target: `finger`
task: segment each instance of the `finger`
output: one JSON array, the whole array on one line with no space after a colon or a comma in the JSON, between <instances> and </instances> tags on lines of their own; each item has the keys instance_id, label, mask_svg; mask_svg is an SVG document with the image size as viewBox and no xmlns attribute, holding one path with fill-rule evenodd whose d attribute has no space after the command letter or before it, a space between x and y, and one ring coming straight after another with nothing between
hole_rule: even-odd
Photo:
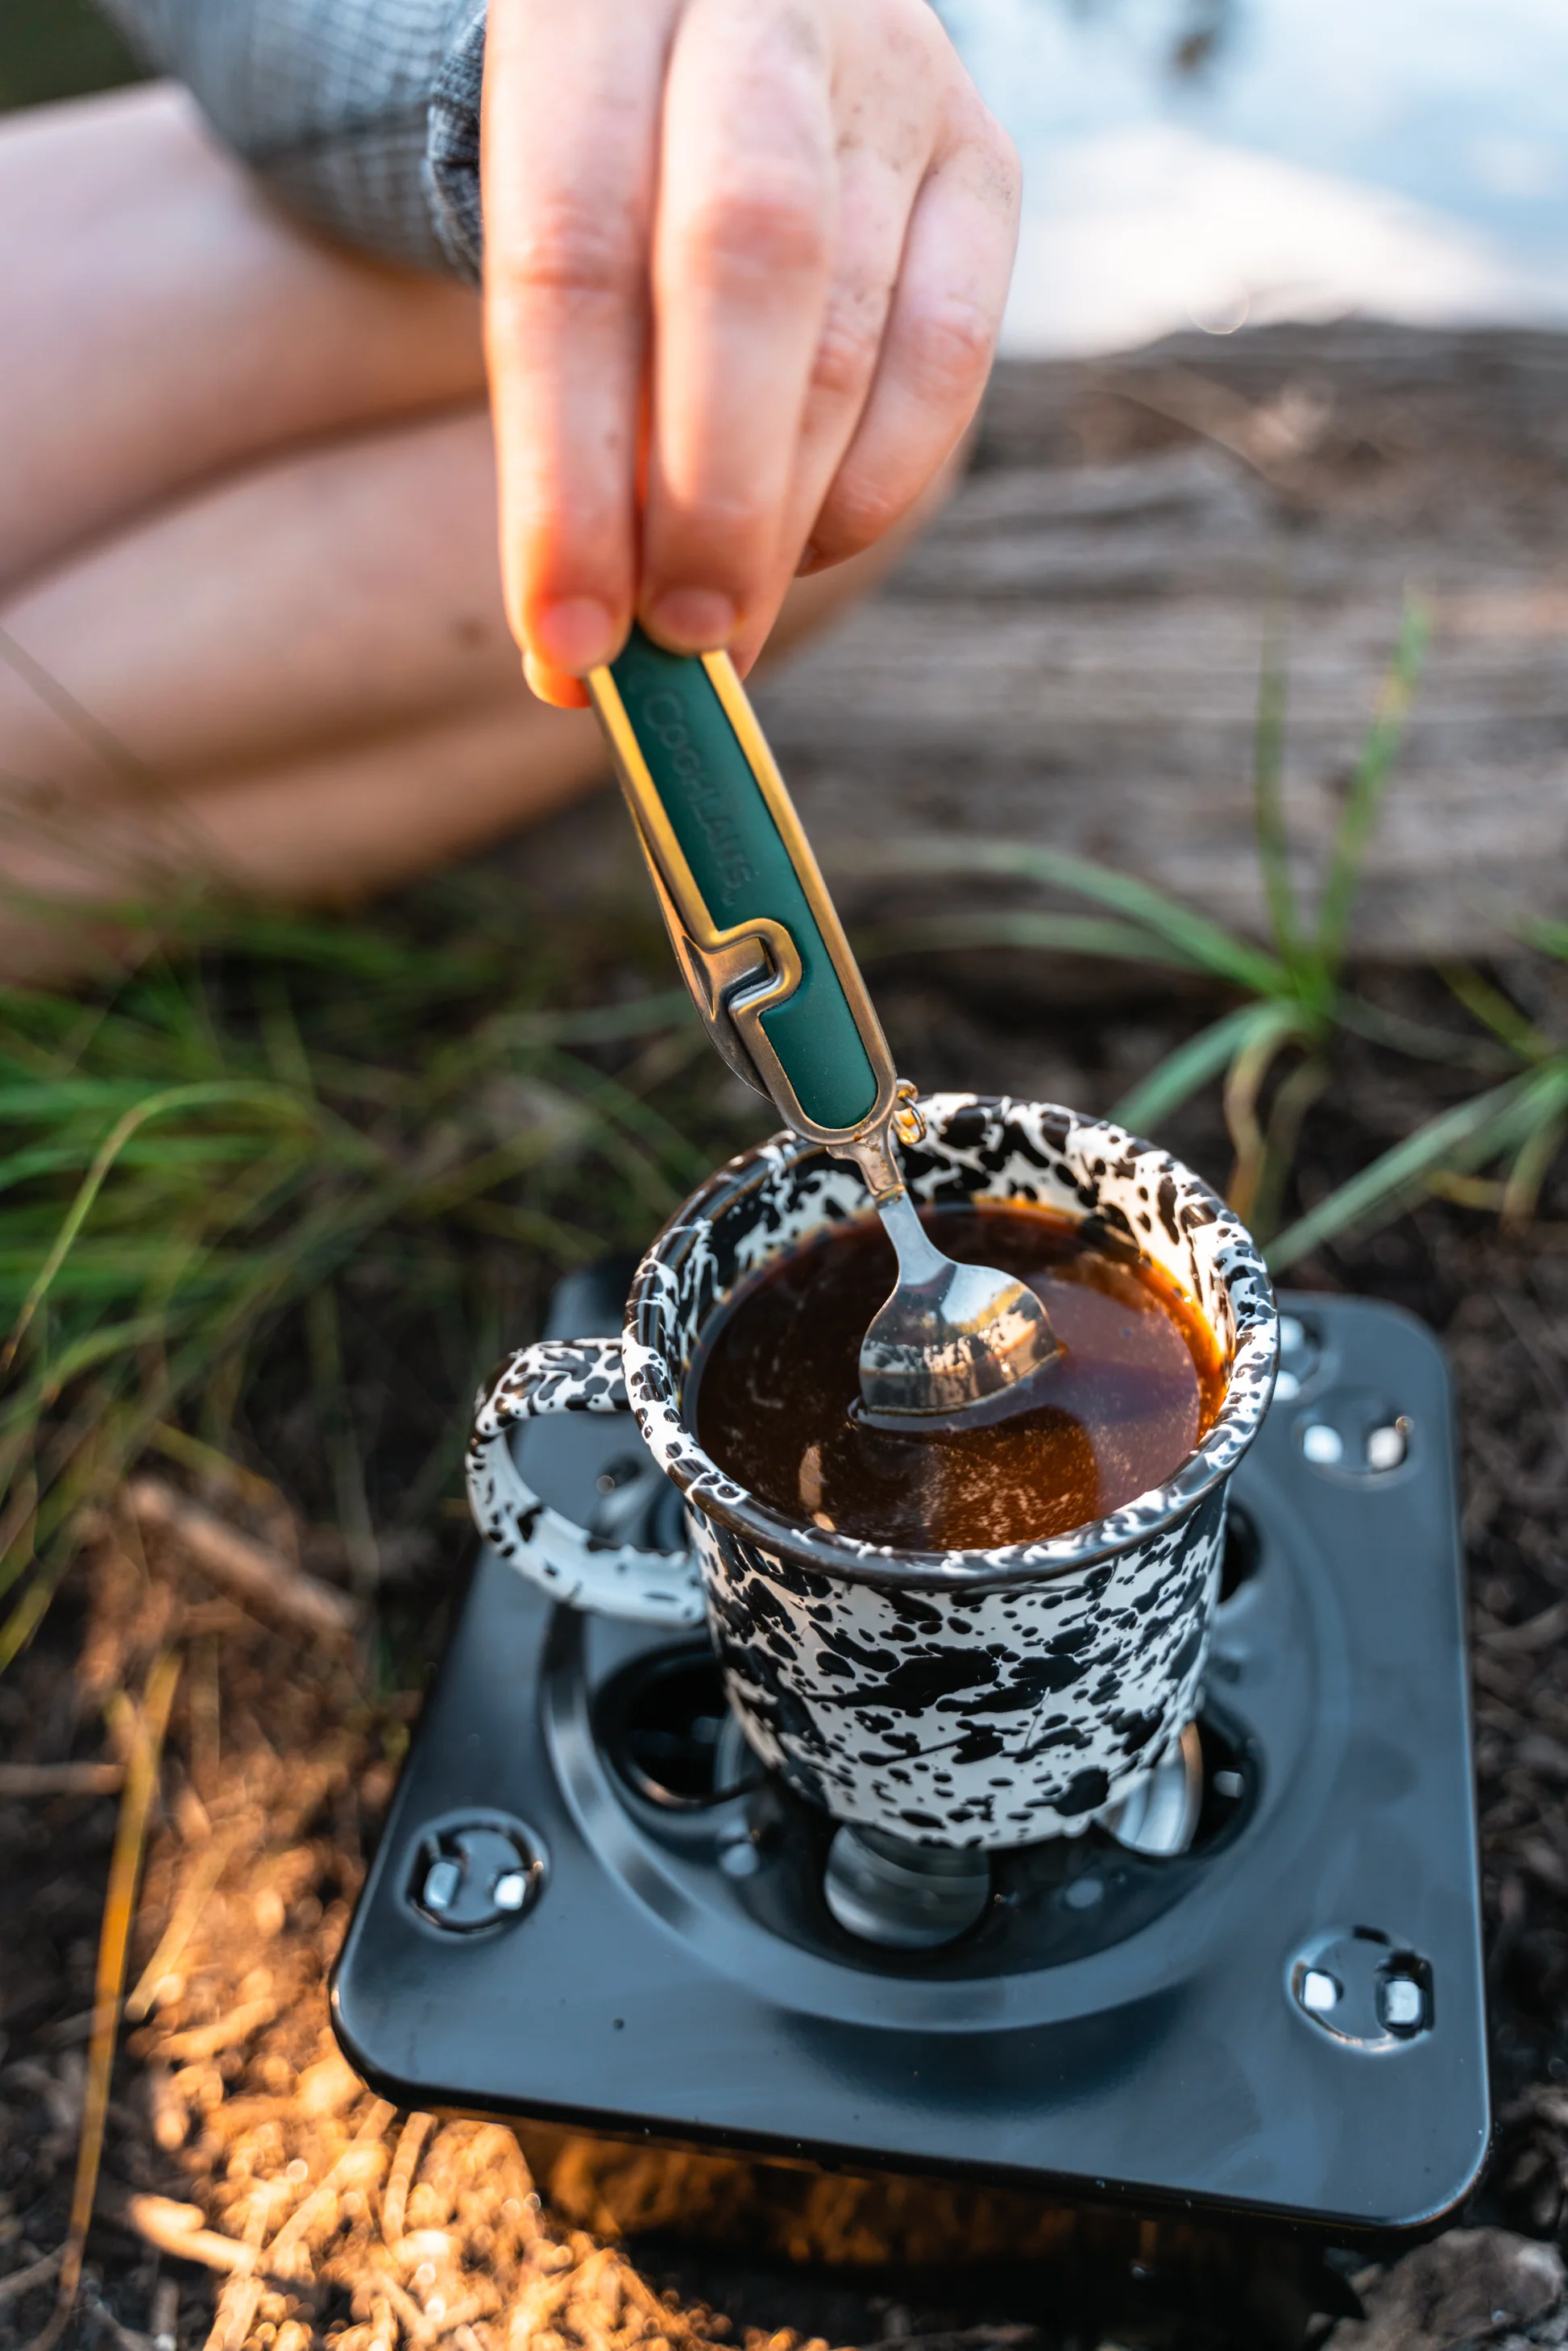
<instances>
[{"instance_id":1,"label":"finger","mask_svg":"<svg viewBox=\"0 0 1568 2351\"><path fill-rule=\"evenodd\" d=\"M636 577L635 469L638 407L647 335L647 247L653 211L662 70L679 0L496 0L488 22L483 142L486 343L498 456L504 581L511 626L530 656L530 681L547 701L575 700L569 678L617 652L630 623Z\"/></svg>"},{"instance_id":2,"label":"finger","mask_svg":"<svg viewBox=\"0 0 1568 2351\"><path fill-rule=\"evenodd\" d=\"M796 576L807 537L857 430L870 391L891 305L911 206L922 180L931 134L920 140L891 136L881 152L861 148L840 153L839 226L836 268L810 371L792 473L766 590L751 607L731 647L738 665L747 668L769 633L791 582Z\"/></svg>"},{"instance_id":3,"label":"finger","mask_svg":"<svg viewBox=\"0 0 1568 2351\"><path fill-rule=\"evenodd\" d=\"M846 559L874 542L912 506L960 442L973 418L989 376L1004 308L1017 233L1019 173L1012 145L986 116L974 133L957 141L924 182L911 214L901 268L873 384L855 434L815 524L802 569L808 573Z\"/></svg>"},{"instance_id":4,"label":"finger","mask_svg":"<svg viewBox=\"0 0 1568 2351\"><path fill-rule=\"evenodd\" d=\"M523 658L524 674L527 684L537 698L550 706L561 709L587 708L591 699L586 686L575 674L555 668L524 648Z\"/></svg>"},{"instance_id":5,"label":"finger","mask_svg":"<svg viewBox=\"0 0 1568 2351\"><path fill-rule=\"evenodd\" d=\"M655 327L652 428L639 606L655 634L678 650L697 651L726 643L769 584L829 281L836 198L830 46L815 8L798 0L692 0L677 33L666 86L660 187L653 245Z\"/></svg>"},{"instance_id":6,"label":"finger","mask_svg":"<svg viewBox=\"0 0 1568 2351\"><path fill-rule=\"evenodd\" d=\"M872 383L899 270L912 208L956 106L967 114L974 105L972 89L935 13L892 0L857 0L839 19L834 89L838 134L839 202L835 272L814 360L768 610L751 616L734 649L742 661L762 640L799 565L808 533L857 429Z\"/></svg>"}]
</instances>

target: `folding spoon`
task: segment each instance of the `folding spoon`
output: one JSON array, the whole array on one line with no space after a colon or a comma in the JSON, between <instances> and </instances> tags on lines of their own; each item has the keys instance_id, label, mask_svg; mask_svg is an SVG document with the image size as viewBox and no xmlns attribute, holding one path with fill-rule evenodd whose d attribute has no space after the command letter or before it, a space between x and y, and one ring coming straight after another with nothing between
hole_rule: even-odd
<instances>
[{"instance_id":1,"label":"folding spoon","mask_svg":"<svg viewBox=\"0 0 1568 2351\"><path fill-rule=\"evenodd\" d=\"M999 1397L1049 1363L1057 1344L1043 1303L1024 1283L995 1269L955 1263L937 1248L922 1226L903 1181L893 1142L918 1143L924 1130L910 1084L898 1080L863 980L777 767L729 655L674 656L635 629L624 652L587 681L620 777L679 964L711 1040L737 1075L770 1097L790 1128L858 1165L898 1257L898 1282L868 1327L858 1357L863 1407L877 1419L949 1418Z\"/></svg>"}]
</instances>

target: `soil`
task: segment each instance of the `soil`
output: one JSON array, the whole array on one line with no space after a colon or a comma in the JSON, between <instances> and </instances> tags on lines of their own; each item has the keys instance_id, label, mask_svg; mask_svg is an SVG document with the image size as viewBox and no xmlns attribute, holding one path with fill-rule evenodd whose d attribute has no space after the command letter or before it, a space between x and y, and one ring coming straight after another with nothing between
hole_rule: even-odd
<instances>
[{"instance_id":1,"label":"soil","mask_svg":"<svg viewBox=\"0 0 1568 2351\"><path fill-rule=\"evenodd\" d=\"M442 1627L460 1531L450 1518L401 1588L346 1643L287 1621L201 1531L220 1519L286 1580L305 1562L348 1584L344 1546L327 1530L292 1527L254 1477L191 1490L202 1520L132 1496L97 1530L31 1648L0 1688L0 1739L8 1765L119 1767L104 1700L144 1686L153 1658L175 1643L186 1659L166 1745L126 1981L152 1976L122 2030L82 2293L64 2343L157 2351L450 2346L450 2351L606 2351L919 2343L923 2351L1087 2351L1115 2343L1184 2351L1309 2344L1412 2346L1568 2340L1568 2309L1550 2243L1568 2222L1568 1171L1558 1171L1532 1230L1508 1239L1484 1214L1439 1202L1303 1270L1305 1284L1393 1298L1442 1332L1456 1375L1463 1440L1498 2145L1463 2227L1384 2273L1367 2256L1272 2234L1054 2211L1028 2199L600 2145L555 2132L396 2114L362 2089L333 2048L325 1985ZM0 2347L31 2343L51 2317L54 2282L6 2288L66 2239L116 1796L89 1791L0 1796ZM1104 1004L1054 1021L997 979L937 985L929 967L889 972L880 994L896 1042L930 1082L1000 1083L1102 1105L1204 1011L1171 1001ZM1469 1081L1349 1047L1306 1128L1293 1194L1307 1201ZM1222 1181L1228 1155L1216 1110L1201 1103L1169 1135L1183 1156ZM1373 982L1398 1008L1452 1020L1436 984L1403 976Z\"/></svg>"}]
</instances>

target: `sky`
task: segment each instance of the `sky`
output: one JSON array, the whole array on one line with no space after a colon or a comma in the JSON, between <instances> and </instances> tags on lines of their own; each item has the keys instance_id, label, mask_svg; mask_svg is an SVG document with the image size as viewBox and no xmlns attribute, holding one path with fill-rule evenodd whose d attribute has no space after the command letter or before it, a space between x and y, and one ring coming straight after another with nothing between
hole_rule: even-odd
<instances>
[{"instance_id":1,"label":"sky","mask_svg":"<svg viewBox=\"0 0 1568 2351\"><path fill-rule=\"evenodd\" d=\"M942 13L984 96L1018 141L1025 167L1025 216L1006 343L1015 352L1115 350L1195 322L1216 331L1272 318L1368 314L1432 324L1481 320L1568 325L1568 0L1235 0L1231 30L1212 66L1198 78L1175 77L1168 60L1179 17L1174 0L943 0Z\"/></svg>"}]
</instances>

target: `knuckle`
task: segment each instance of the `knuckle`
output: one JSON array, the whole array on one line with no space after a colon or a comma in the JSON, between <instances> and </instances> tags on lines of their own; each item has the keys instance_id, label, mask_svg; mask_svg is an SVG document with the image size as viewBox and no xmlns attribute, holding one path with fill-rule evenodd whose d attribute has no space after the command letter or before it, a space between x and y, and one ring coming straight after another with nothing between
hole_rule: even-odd
<instances>
[{"instance_id":1,"label":"knuckle","mask_svg":"<svg viewBox=\"0 0 1568 2351\"><path fill-rule=\"evenodd\" d=\"M828 222L820 190L804 175L780 174L748 178L710 193L688 216L682 242L698 275L713 278L812 276L826 268L829 252Z\"/></svg>"},{"instance_id":2,"label":"knuckle","mask_svg":"<svg viewBox=\"0 0 1568 2351\"><path fill-rule=\"evenodd\" d=\"M813 360L810 381L813 392L836 399L857 397L864 391L874 371L880 339L880 321L836 308L826 319Z\"/></svg>"},{"instance_id":3,"label":"knuckle","mask_svg":"<svg viewBox=\"0 0 1568 2351\"><path fill-rule=\"evenodd\" d=\"M839 477L814 528L811 538L823 559L839 562L874 545L898 518L904 506L873 478L865 475Z\"/></svg>"},{"instance_id":4,"label":"knuckle","mask_svg":"<svg viewBox=\"0 0 1568 2351\"><path fill-rule=\"evenodd\" d=\"M902 323L903 362L926 395L940 400L959 400L973 396L982 385L991 365L995 343L995 323L988 312L963 297L952 296L925 304Z\"/></svg>"},{"instance_id":5,"label":"knuckle","mask_svg":"<svg viewBox=\"0 0 1568 2351\"><path fill-rule=\"evenodd\" d=\"M640 263L637 246L612 206L597 214L576 202L558 201L538 206L521 228L486 255L486 284L493 297L527 308L543 300L618 302L638 298L640 286Z\"/></svg>"},{"instance_id":6,"label":"knuckle","mask_svg":"<svg viewBox=\"0 0 1568 2351\"><path fill-rule=\"evenodd\" d=\"M773 538L776 517L763 501L740 495L724 496L709 487L692 496L667 523L657 549L650 549L650 562L656 553L660 568L674 570L681 559L723 577L723 583L732 586L761 568Z\"/></svg>"}]
</instances>

